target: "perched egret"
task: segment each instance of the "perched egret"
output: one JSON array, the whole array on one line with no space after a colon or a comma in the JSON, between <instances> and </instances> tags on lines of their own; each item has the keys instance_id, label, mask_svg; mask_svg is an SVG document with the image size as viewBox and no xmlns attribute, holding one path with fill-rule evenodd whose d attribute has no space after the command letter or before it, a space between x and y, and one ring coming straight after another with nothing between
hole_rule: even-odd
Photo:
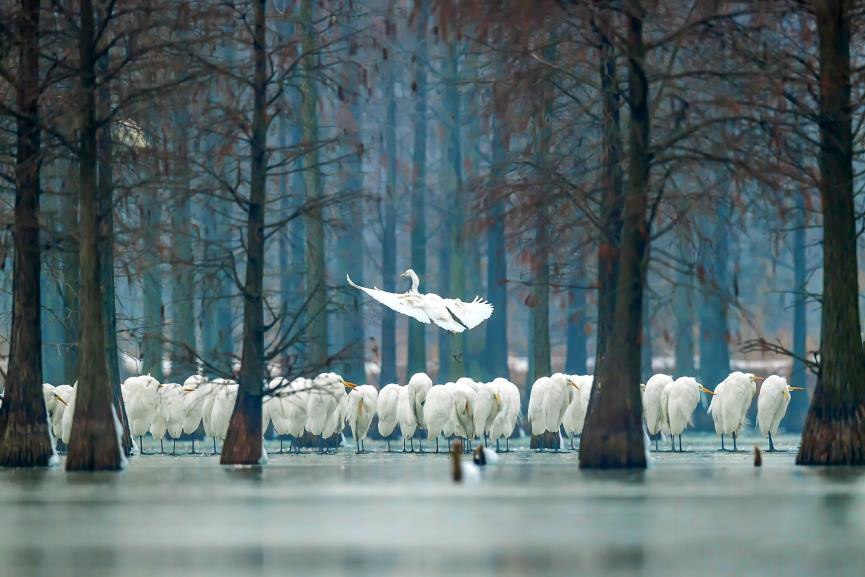
<instances>
[{"instance_id":1,"label":"perched egret","mask_svg":"<svg viewBox=\"0 0 865 577\"><path fill-rule=\"evenodd\" d=\"M77 392L77 382L76 382L67 398L65 398L67 405L63 411L61 429L61 439L64 444L68 446L72 428L75 409L75 403ZM60 387L58 387L58 395Z\"/></svg>"},{"instance_id":2,"label":"perched egret","mask_svg":"<svg viewBox=\"0 0 865 577\"><path fill-rule=\"evenodd\" d=\"M280 417L282 412L282 408L280 400L274 391L281 390L288 385L288 380L283 377L275 377L270 380L266 387L268 393L265 397L262 403L262 433L265 434L269 426L275 419ZM284 453L282 440L280 437L280 453Z\"/></svg>"},{"instance_id":3,"label":"perched egret","mask_svg":"<svg viewBox=\"0 0 865 577\"><path fill-rule=\"evenodd\" d=\"M498 393L497 387L491 383L478 383L476 394L476 403L474 409L474 430L476 438L481 438L485 444L491 429L492 425L502 408L501 398Z\"/></svg>"},{"instance_id":4,"label":"perched egret","mask_svg":"<svg viewBox=\"0 0 865 577\"><path fill-rule=\"evenodd\" d=\"M474 328L490 317L493 312L493 305L478 297L467 303L458 299L443 298L433 293L419 293L419 278L411 268L400 275L411 279L411 287L406 293L391 293L375 288L368 288L357 285L346 274L346 279L351 286L363 291L379 302L392 309L426 324L432 323L452 333L458 333Z\"/></svg>"},{"instance_id":5,"label":"perched egret","mask_svg":"<svg viewBox=\"0 0 865 577\"><path fill-rule=\"evenodd\" d=\"M573 437L576 435L581 435L585 420L586 415L587 403L584 403L584 397L588 397L593 377L590 375L569 375L570 380L574 385L573 390L570 391L569 401L562 418L562 427L567 434L570 442L570 448L574 450Z\"/></svg>"},{"instance_id":6,"label":"perched egret","mask_svg":"<svg viewBox=\"0 0 865 577\"><path fill-rule=\"evenodd\" d=\"M149 375L128 377L122 385L121 389L130 429L130 434L134 437L138 437L140 446L139 451L144 454L143 437L150 429L158 404L160 383Z\"/></svg>"},{"instance_id":7,"label":"perched egret","mask_svg":"<svg viewBox=\"0 0 865 577\"><path fill-rule=\"evenodd\" d=\"M791 391L805 390L801 387L789 386L785 378L777 375L771 375L762 382L757 402L757 421L758 427L762 434L768 438L770 452L775 452L772 435L777 433L779 425L785 414L791 399Z\"/></svg>"},{"instance_id":8,"label":"perched egret","mask_svg":"<svg viewBox=\"0 0 865 577\"><path fill-rule=\"evenodd\" d=\"M74 397L74 387L67 385L59 385L54 388L54 393L57 404L55 405L51 420L52 433L55 439L60 439L62 442L63 420L64 416L69 407L69 405Z\"/></svg>"},{"instance_id":9,"label":"perched egret","mask_svg":"<svg viewBox=\"0 0 865 577\"><path fill-rule=\"evenodd\" d=\"M566 410L577 388L577 384L568 376L561 373L556 373L550 377L542 377L536 380L532 387L529 403L528 414L531 425L532 435L543 435L547 432L558 434ZM540 442L537 450L542 451L545 447Z\"/></svg>"},{"instance_id":10,"label":"perched egret","mask_svg":"<svg viewBox=\"0 0 865 577\"><path fill-rule=\"evenodd\" d=\"M195 439L194 435L202 424L204 419L204 409L206 401L210 396L214 395L214 384L205 380L201 381L197 380L191 381L195 376L187 379L184 384L183 388L184 396L184 410L185 414L183 424L183 432L191 436L192 444L192 454L196 454L195 447ZM205 431L206 435L209 431L209 424Z\"/></svg>"},{"instance_id":11,"label":"perched egret","mask_svg":"<svg viewBox=\"0 0 865 577\"><path fill-rule=\"evenodd\" d=\"M202 426L204 430L205 436L210 437L213 444L213 455L217 454L216 440L212 423L213 407L217 396L221 390L229 385L231 381L221 378L217 378L210 382L209 390L205 389L202 393L203 397L202 406Z\"/></svg>"},{"instance_id":12,"label":"perched egret","mask_svg":"<svg viewBox=\"0 0 865 577\"><path fill-rule=\"evenodd\" d=\"M449 427L451 416L453 409L453 399L448 387L444 385L436 385L431 388L427 394L426 401L424 405L424 420L427 430L428 438L435 438L436 444L436 453L439 453L439 436L446 433Z\"/></svg>"},{"instance_id":13,"label":"perched egret","mask_svg":"<svg viewBox=\"0 0 865 577\"><path fill-rule=\"evenodd\" d=\"M414 411L417 429L426 429L423 407L427 397L428 392L433 385L431 378L426 373L420 372L412 375L406 387L408 392L410 403ZM423 453L422 440L419 439L421 452Z\"/></svg>"},{"instance_id":14,"label":"perched egret","mask_svg":"<svg viewBox=\"0 0 865 577\"><path fill-rule=\"evenodd\" d=\"M217 385L217 391L212 403L212 410L210 420L211 433L214 440L214 454L216 451L216 440L224 441L227 435L228 430L231 418L238 393L239 385L233 381L229 380L225 380Z\"/></svg>"},{"instance_id":15,"label":"perched egret","mask_svg":"<svg viewBox=\"0 0 865 577\"><path fill-rule=\"evenodd\" d=\"M673 451L675 451L675 437L679 436L679 451L682 451L681 433L687 426L692 424L691 420L694 411L699 401L700 392L704 392L714 396L714 392L707 389L691 377L680 377L665 387L662 393L663 423L667 426L673 445Z\"/></svg>"},{"instance_id":16,"label":"perched egret","mask_svg":"<svg viewBox=\"0 0 865 577\"><path fill-rule=\"evenodd\" d=\"M663 374L655 374L645 383L645 387L643 393L643 402L644 412L647 429L648 434L655 436L655 450L658 451L658 442L662 429L666 428L663 420L665 415L662 404L662 397L664 389L673 382L673 378L669 375Z\"/></svg>"},{"instance_id":17,"label":"perched egret","mask_svg":"<svg viewBox=\"0 0 865 577\"><path fill-rule=\"evenodd\" d=\"M757 379L753 374L736 371L732 373L724 380L723 395L720 407L722 415L723 432L732 435L733 441L733 451L737 451L737 435L743 430L746 423L746 416L756 391L756 383Z\"/></svg>"},{"instance_id":18,"label":"perched egret","mask_svg":"<svg viewBox=\"0 0 865 577\"><path fill-rule=\"evenodd\" d=\"M506 451L509 451L509 438L512 434L517 422L520 411L520 396L519 389L512 383L506 379L500 377L493 380L492 383L496 388L502 407L496 416L490 428L490 438L495 440L497 449L499 445L499 439L504 436L506 443Z\"/></svg>"},{"instance_id":19,"label":"perched egret","mask_svg":"<svg viewBox=\"0 0 865 577\"><path fill-rule=\"evenodd\" d=\"M470 440L475 437L474 420L474 411L477 398L477 394L472 386L468 383L460 379L450 387L454 405L451 418L452 422L453 434L457 436L462 437L466 440L467 444L466 450L470 450Z\"/></svg>"},{"instance_id":20,"label":"perched egret","mask_svg":"<svg viewBox=\"0 0 865 577\"><path fill-rule=\"evenodd\" d=\"M387 449L390 453L389 437L393 432L398 422L398 402L401 385L391 383L382 388L379 392L377 403L378 427L379 434L387 440Z\"/></svg>"},{"instance_id":21,"label":"perched egret","mask_svg":"<svg viewBox=\"0 0 865 577\"><path fill-rule=\"evenodd\" d=\"M160 390L159 400L160 398L159 409L163 412L166 423L166 431L173 442L172 454L176 454L176 440L181 437L183 430L183 426L186 415L183 388L180 384L172 383L166 383Z\"/></svg>"},{"instance_id":22,"label":"perched egret","mask_svg":"<svg viewBox=\"0 0 865 577\"><path fill-rule=\"evenodd\" d=\"M411 451L414 452L413 442L413 438L418 426L417 418L414 409L414 405L411 398L409 386L400 387L397 406L397 415L404 446L403 452L406 452L406 439L410 439L411 443Z\"/></svg>"},{"instance_id":23,"label":"perched egret","mask_svg":"<svg viewBox=\"0 0 865 577\"><path fill-rule=\"evenodd\" d=\"M346 382L338 375L334 373L323 373L314 378L312 390L309 395L307 409L307 417L306 430L320 438L320 452L325 453L324 440L334 435L339 427L339 419L343 413L341 407L346 396L345 387L356 388L354 384Z\"/></svg>"},{"instance_id":24,"label":"perched egret","mask_svg":"<svg viewBox=\"0 0 865 577\"><path fill-rule=\"evenodd\" d=\"M360 385L350 391L347 401L347 414L345 420L348 425L351 429L356 442L356 450L359 454L365 452L363 448L363 442L367 435L370 425L375 414L378 396L377 390L371 385Z\"/></svg>"},{"instance_id":25,"label":"perched egret","mask_svg":"<svg viewBox=\"0 0 865 577\"><path fill-rule=\"evenodd\" d=\"M299 445L296 441L303 435L308 415L307 411L310 391L313 389L312 380L300 377L293 380L289 385L287 390L278 397L281 405L281 410L278 418L274 418L274 428L279 435L290 435L292 444L291 448L297 452L301 451Z\"/></svg>"}]
</instances>

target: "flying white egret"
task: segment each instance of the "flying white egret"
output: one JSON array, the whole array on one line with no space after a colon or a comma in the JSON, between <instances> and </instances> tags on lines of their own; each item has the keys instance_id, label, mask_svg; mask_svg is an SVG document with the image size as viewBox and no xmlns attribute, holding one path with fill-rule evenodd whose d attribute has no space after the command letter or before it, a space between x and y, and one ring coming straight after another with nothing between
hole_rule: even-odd
<instances>
[{"instance_id":1,"label":"flying white egret","mask_svg":"<svg viewBox=\"0 0 865 577\"><path fill-rule=\"evenodd\" d=\"M406 293L391 293L375 288L368 288L357 285L346 275L348 285L363 291L379 302L399 313L409 316L425 324L432 323L452 333L459 333L474 328L490 317L493 312L493 306L479 297L468 303L457 299L443 298L433 293L419 293L419 277L411 268L400 275L411 279L411 287Z\"/></svg>"},{"instance_id":2,"label":"flying white egret","mask_svg":"<svg viewBox=\"0 0 865 577\"><path fill-rule=\"evenodd\" d=\"M345 420L348 425L351 429L356 442L356 450L358 454L366 452L363 448L363 442L366 437L376 409L378 394L377 390L371 385L366 384L358 386L349 392L348 399L347 414Z\"/></svg>"},{"instance_id":3,"label":"flying white egret","mask_svg":"<svg viewBox=\"0 0 865 577\"><path fill-rule=\"evenodd\" d=\"M398 422L398 402L401 385L392 383L385 386L379 391L376 410L378 417L378 433L387 440L387 451L390 452L389 437L393 432Z\"/></svg>"},{"instance_id":4,"label":"flying white egret","mask_svg":"<svg viewBox=\"0 0 865 577\"><path fill-rule=\"evenodd\" d=\"M791 391L804 390L803 387L789 386L785 378L777 375L771 375L762 382L757 402L757 421L758 427L762 434L768 438L770 452L775 452L772 435L777 433L779 425L785 414L791 399Z\"/></svg>"},{"instance_id":5,"label":"flying white egret","mask_svg":"<svg viewBox=\"0 0 865 577\"><path fill-rule=\"evenodd\" d=\"M675 437L679 436L679 451L682 451L681 433L687 426L692 424L691 420L694 411L699 401L700 392L704 392L714 396L714 392L707 389L691 377L680 377L665 387L662 393L662 405L663 409L662 422L666 426L662 426L663 432L670 434L673 445L673 451L675 451Z\"/></svg>"},{"instance_id":6,"label":"flying white egret","mask_svg":"<svg viewBox=\"0 0 865 577\"><path fill-rule=\"evenodd\" d=\"M644 413L648 434L655 436L655 450L658 450L659 438L664 427L663 419L665 415L662 404L662 395L665 388L674 381L670 375L662 374L655 374L647 380L643 393L643 401ZM713 403L716 397L713 397Z\"/></svg>"},{"instance_id":7,"label":"flying white egret","mask_svg":"<svg viewBox=\"0 0 865 577\"><path fill-rule=\"evenodd\" d=\"M309 394L307 409L307 417L306 430L320 438L319 453L325 453L324 441L334 435L339 427L339 421L343 413L341 408L346 396L345 387L355 388L357 386L344 380L336 373L321 373L313 381L313 388Z\"/></svg>"},{"instance_id":8,"label":"flying white egret","mask_svg":"<svg viewBox=\"0 0 865 577\"><path fill-rule=\"evenodd\" d=\"M424 422L427 430L428 438L435 438L436 444L436 453L439 453L439 436L447 433L449 426L453 409L453 400L448 386L442 385L436 385L431 388L427 394L424 406Z\"/></svg>"},{"instance_id":9,"label":"flying white egret","mask_svg":"<svg viewBox=\"0 0 865 577\"><path fill-rule=\"evenodd\" d=\"M406 452L406 439L410 439L411 443L411 452L414 452L413 441L413 437L418 427L418 423L414 408L414 404L411 398L409 386L400 387L397 405L397 415L404 446L403 452Z\"/></svg>"},{"instance_id":10,"label":"flying white egret","mask_svg":"<svg viewBox=\"0 0 865 577\"><path fill-rule=\"evenodd\" d=\"M490 428L490 438L495 440L497 451L499 447L499 439L504 436L506 444L506 452L509 452L509 438L512 434L517 422L520 412L520 396L519 389L512 383L506 379L500 377L493 380L492 383L496 388L503 407L496 416Z\"/></svg>"},{"instance_id":11,"label":"flying white egret","mask_svg":"<svg viewBox=\"0 0 865 577\"><path fill-rule=\"evenodd\" d=\"M724 381L723 396L721 400L721 407L723 429L724 433L733 435L733 451L737 451L737 435L745 428L747 412L756 393L756 386L757 378L754 374L736 371L730 374Z\"/></svg>"}]
</instances>

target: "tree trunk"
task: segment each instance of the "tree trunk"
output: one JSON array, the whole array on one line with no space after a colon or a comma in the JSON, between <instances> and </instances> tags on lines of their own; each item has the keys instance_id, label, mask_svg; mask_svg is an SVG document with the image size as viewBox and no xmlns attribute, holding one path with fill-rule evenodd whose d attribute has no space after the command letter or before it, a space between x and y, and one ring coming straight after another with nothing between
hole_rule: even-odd
<instances>
[{"instance_id":1,"label":"tree trunk","mask_svg":"<svg viewBox=\"0 0 865 577\"><path fill-rule=\"evenodd\" d=\"M114 407L123 428L122 442L124 451L127 456L131 454L133 445L124 404L122 399L121 382L117 336L114 265L114 194L111 122L106 122L100 127L98 135L98 217L103 226L98 241L101 254L100 271L103 294L102 308L105 322L106 357ZM103 81L98 90L98 105L101 116L107 117L111 106L110 92L107 81ZM107 73L109 64L107 53L100 58L98 65L102 74Z\"/></svg>"},{"instance_id":2,"label":"tree trunk","mask_svg":"<svg viewBox=\"0 0 865 577\"><path fill-rule=\"evenodd\" d=\"M80 313L79 309L80 275L78 224L79 201L78 178L79 169L77 162L69 162L69 171L64 180L64 193L61 198L61 216L63 239L61 261L61 272L62 294L64 309L63 317L64 333L64 383L71 385L78 381L79 350L78 342Z\"/></svg>"},{"instance_id":3,"label":"tree trunk","mask_svg":"<svg viewBox=\"0 0 865 577\"><path fill-rule=\"evenodd\" d=\"M674 287L672 300L675 325L675 373L676 377L695 375L694 353L693 318L693 309L690 268L691 261L688 249L688 239L685 237L677 239L680 261L679 265L681 270L677 275L676 287Z\"/></svg>"},{"instance_id":4,"label":"tree trunk","mask_svg":"<svg viewBox=\"0 0 865 577\"><path fill-rule=\"evenodd\" d=\"M41 147L39 116L39 0L22 0L18 17L19 59L18 76L16 80L17 136L15 215L13 228L14 246L12 322L8 370L3 403L0 407L0 466L23 467L47 466L53 454L42 392L41 291L40 281L41 255L39 223L39 202L40 192L39 171Z\"/></svg>"},{"instance_id":5,"label":"tree trunk","mask_svg":"<svg viewBox=\"0 0 865 577\"><path fill-rule=\"evenodd\" d=\"M413 166L411 241L411 266L417 274L428 282L426 266L426 197L427 193L426 178L427 146L427 86L428 48L427 31L430 14L430 3L422 2L418 13L416 25L416 41L414 69L415 102ZM420 372L427 372L426 343L426 326L409 318L408 349L408 375Z\"/></svg>"},{"instance_id":6,"label":"tree trunk","mask_svg":"<svg viewBox=\"0 0 865 577\"><path fill-rule=\"evenodd\" d=\"M441 191L437 200L438 206L442 207L439 216L442 232L439 236L438 265L437 283L435 289L439 295L447 295L450 290L450 259L451 243L448 225L450 194L450 175L448 170L443 169L438 171L439 190ZM449 379L452 361L452 335L445 330L438 330L438 370L437 381L443 383ZM443 130L439 130L439 164L446 163L448 156L448 134L445 126Z\"/></svg>"},{"instance_id":7,"label":"tree trunk","mask_svg":"<svg viewBox=\"0 0 865 577\"><path fill-rule=\"evenodd\" d=\"M627 15L628 81L628 101L630 109L628 187L625 201L614 320L612 324L600 373L596 376L580 446L580 468L646 468L640 388L641 334L645 259L649 238L649 224L646 220L650 165L650 120L648 104L648 85L645 69L645 47L643 41L643 10L640 2L636 0L628 5Z\"/></svg>"},{"instance_id":8,"label":"tree trunk","mask_svg":"<svg viewBox=\"0 0 865 577\"><path fill-rule=\"evenodd\" d=\"M704 267L703 288L704 301L700 313L700 381L706 386L713 388L730 374L729 334L727 312L731 289L728 269L729 265L729 226L731 209L729 195L729 187L721 185L720 193L710 212L718 218L709 222L706 237L703 241L702 261ZM724 180L727 175L719 175Z\"/></svg>"},{"instance_id":9,"label":"tree trunk","mask_svg":"<svg viewBox=\"0 0 865 577\"><path fill-rule=\"evenodd\" d=\"M318 62L313 14L313 4L311 0L301 0L302 51L306 55L303 61L304 74L302 83L303 103L303 142L312 149L306 156L306 188L307 202L313 206L307 214L307 269L308 315L307 364L311 372L324 370L327 365L327 309L328 300L326 288L325 245L322 202L323 194L318 144L318 98L313 75L317 74Z\"/></svg>"},{"instance_id":10,"label":"tree trunk","mask_svg":"<svg viewBox=\"0 0 865 577\"><path fill-rule=\"evenodd\" d=\"M620 163L622 148L619 115L620 106L614 42L615 37L610 10L601 10L596 25L599 41L601 94L603 107L602 126L602 139L603 161L601 210L602 217L597 259L598 289L596 355L594 373L599 374L602 368L616 305L616 293L620 254L619 249L622 226L622 215L624 199L624 186Z\"/></svg>"},{"instance_id":11,"label":"tree trunk","mask_svg":"<svg viewBox=\"0 0 865 577\"><path fill-rule=\"evenodd\" d=\"M74 417L66 462L66 470L116 470L122 467L123 459L118 418L113 407L113 399L105 353L105 330L103 314L103 288L101 284L99 238L103 223L99 221L97 173L97 142L95 62L96 41L92 0L80 0L80 21L78 45L79 60L78 67L79 92L80 168L79 188L80 196L80 306L81 316L79 344L80 348L79 382L77 387Z\"/></svg>"},{"instance_id":12,"label":"tree trunk","mask_svg":"<svg viewBox=\"0 0 865 577\"><path fill-rule=\"evenodd\" d=\"M162 278L159 254L160 250L161 201L158 189L149 186L144 195L139 201L140 217L142 229L142 290L143 296L141 358L141 373L150 375L162 383L164 379L163 362L163 346L164 306L162 292Z\"/></svg>"},{"instance_id":13,"label":"tree trunk","mask_svg":"<svg viewBox=\"0 0 865 577\"><path fill-rule=\"evenodd\" d=\"M566 334L566 349L565 373L583 375L587 374L587 337L585 328L587 324L586 304L586 290L582 288L571 288L568 292L568 310ZM578 283L583 281L583 274L575 276L574 281ZM580 271L584 270L581 265Z\"/></svg>"},{"instance_id":14,"label":"tree trunk","mask_svg":"<svg viewBox=\"0 0 865 577\"><path fill-rule=\"evenodd\" d=\"M238 394L219 462L224 465L251 465L260 463L262 455L262 402L263 384L265 379L263 286L264 281L266 185L268 156L267 143L267 48L265 0L256 0L252 47L254 64L252 138L250 142L250 186L246 245L247 259L243 293L244 301L243 339Z\"/></svg>"},{"instance_id":15,"label":"tree trunk","mask_svg":"<svg viewBox=\"0 0 865 577\"><path fill-rule=\"evenodd\" d=\"M449 211L448 216L450 241L449 258L449 288L447 298L466 299L466 273L465 220L467 201L463 185L463 158L461 136L462 121L459 82L460 76L458 64L458 40L450 39L447 43L447 55L445 65L445 112L447 120L448 157L446 163L449 179ZM446 373L451 381L465 375L465 367L467 347L467 334L465 332L455 335L449 335L451 352Z\"/></svg>"},{"instance_id":16,"label":"tree trunk","mask_svg":"<svg viewBox=\"0 0 865 577\"><path fill-rule=\"evenodd\" d=\"M490 210L490 225L487 231L487 295L494 308L494 315L485 323L486 339L486 351L484 356L486 363L484 378L491 380L496 377L509 378L508 349L507 257L505 239L505 199L502 193L496 191L494 200ZM509 93L503 82L495 82L492 88L493 117L490 185L496 189L504 184L509 152L511 134L508 115ZM505 56L497 54L494 62L496 78L504 78ZM503 36L499 32L498 39Z\"/></svg>"},{"instance_id":17,"label":"tree trunk","mask_svg":"<svg viewBox=\"0 0 865 577\"><path fill-rule=\"evenodd\" d=\"M653 367L652 326L651 301L647 291L644 291L643 314L641 341L641 383L646 383L653 373Z\"/></svg>"},{"instance_id":18,"label":"tree trunk","mask_svg":"<svg viewBox=\"0 0 865 577\"><path fill-rule=\"evenodd\" d=\"M396 190L397 182L396 117L397 107L395 94L396 66L392 61L386 61L384 91L386 110L386 117L384 127L384 143L385 149L386 179L384 201L384 223L382 252L382 286L385 291L394 292L397 273L396 268ZM386 383L397 382L396 349L396 312L385 306L382 312L381 363L381 380ZM396 48L390 31L396 29L393 18L394 2L390 0L388 4L386 22L388 41L387 49Z\"/></svg>"},{"instance_id":19,"label":"tree trunk","mask_svg":"<svg viewBox=\"0 0 865 577\"><path fill-rule=\"evenodd\" d=\"M826 0L813 3L819 39L819 112L820 146L819 151L820 187L823 221L823 299L821 337L821 370L806 421L796 462L802 465L865 465L865 360L862 347L858 297L856 230L853 170L853 139L851 121L850 38L850 3L846 0Z\"/></svg>"}]
</instances>

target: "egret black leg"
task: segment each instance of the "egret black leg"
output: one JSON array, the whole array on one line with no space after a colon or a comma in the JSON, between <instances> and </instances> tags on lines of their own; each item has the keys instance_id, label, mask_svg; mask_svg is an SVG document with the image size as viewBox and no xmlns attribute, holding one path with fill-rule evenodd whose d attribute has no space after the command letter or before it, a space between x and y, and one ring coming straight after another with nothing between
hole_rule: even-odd
<instances>
[{"instance_id":1,"label":"egret black leg","mask_svg":"<svg viewBox=\"0 0 865 577\"><path fill-rule=\"evenodd\" d=\"M410 440L410 444L411 452L414 453L413 438L413 436Z\"/></svg>"},{"instance_id":2,"label":"egret black leg","mask_svg":"<svg viewBox=\"0 0 865 577\"><path fill-rule=\"evenodd\" d=\"M657 452L659 449L659 442L660 434L656 434L655 439L655 451Z\"/></svg>"},{"instance_id":3,"label":"egret black leg","mask_svg":"<svg viewBox=\"0 0 865 577\"><path fill-rule=\"evenodd\" d=\"M675 436L673 435L671 435L671 437L672 451L675 452Z\"/></svg>"},{"instance_id":4,"label":"egret black leg","mask_svg":"<svg viewBox=\"0 0 865 577\"><path fill-rule=\"evenodd\" d=\"M505 437L506 439L506 452L510 452L509 449L509 437Z\"/></svg>"},{"instance_id":5,"label":"egret black leg","mask_svg":"<svg viewBox=\"0 0 865 577\"><path fill-rule=\"evenodd\" d=\"M725 448L725 436L722 432L721 437L721 450L723 451L727 450Z\"/></svg>"},{"instance_id":6,"label":"egret black leg","mask_svg":"<svg viewBox=\"0 0 865 577\"><path fill-rule=\"evenodd\" d=\"M145 453L143 445L143 436L139 436L140 447L139 445L140 454L144 455Z\"/></svg>"},{"instance_id":7,"label":"egret black leg","mask_svg":"<svg viewBox=\"0 0 865 577\"><path fill-rule=\"evenodd\" d=\"M216 455L217 453L216 441L215 437L212 437L213 446L213 450L212 455Z\"/></svg>"},{"instance_id":8,"label":"egret black leg","mask_svg":"<svg viewBox=\"0 0 865 577\"><path fill-rule=\"evenodd\" d=\"M499 442L500 440L498 437L496 440L496 451L499 452L500 450Z\"/></svg>"},{"instance_id":9,"label":"egret black leg","mask_svg":"<svg viewBox=\"0 0 865 577\"><path fill-rule=\"evenodd\" d=\"M356 442L356 454L360 454L361 452L359 439L355 436Z\"/></svg>"},{"instance_id":10,"label":"egret black leg","mask_svg":"<svg viewBox=\"0 0 865 577\"><path fill-rule=\"evenodd\" d=\"M387 452L391 452L389 436L386 440L387 448Z\"/></svg>"},{"instance_id":11,"label":"egret black leg","mask_svg":"<svg viewBox=\"0 0 865 577\"><path fill-rule=\"evenodd\" d=\"M163 454L164 454L164 448L163 439L160 439L160 453Z\"/></svg>"},{"instance_id":12,"label":"egret black leg","mask_svg":"<svg viewBox=\"0 0 865 577\"><path fill-rule=\"evenodd\" d=\"M439 438L437 435L435 439L436 441L436 448L435 453L438 454L439 452Z\"/></svg>"},{"instance_id":13,"label":"egret black leg","mask_svg":"<svg viewBox=\"0 0 865 577\"><path fill-rule=\"evenodd\" d=\"M733 451L736 452L737 452L737 436L736 432L734 432L732 433L733 441Z\"/></svg>"},{"instance_id":14,"label":"egret black leg","mask_svg":"<svg viewBox=\"0 0 865 577\"><path fill-rule=\"evenodd\" d=\"M774 446L772 436L770 431L768 434L769 447L769 451L771 452L775 452L775 448Z\"/></svg>"},{"instance_id":15,"label":"egret black leg","mask_svg":"<svg viewBox=\"0 0 865 577\"><path fill-rule=\"evenodd\" d=\"M176 439L173 439L173 442L172 455L175 455L176 453Z\"/></svg>"},{"instance_id":16,"label":"egret black leg","mask_svg":"<svg viewBox=\"0 0 865 577\"><path fill-rule=\"evenodd\" d=\"M683 435L679 434L679 452L683 452L682 443L682 436Z\"/></svg>"},{"instance_id":17,"label":"egret black leg","mask_svg":"<svg viewBox=\"0 0 865 577\"><path fill-rule=\"evenodd\" d=\"M403 435L403 453L407 452L406 439Z\"/></svg>"}]
</instances>

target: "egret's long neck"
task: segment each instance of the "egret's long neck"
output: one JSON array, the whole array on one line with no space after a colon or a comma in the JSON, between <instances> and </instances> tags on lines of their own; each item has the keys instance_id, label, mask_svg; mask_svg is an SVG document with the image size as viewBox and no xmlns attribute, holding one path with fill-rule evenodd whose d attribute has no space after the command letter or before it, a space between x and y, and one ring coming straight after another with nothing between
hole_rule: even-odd
<instances>
[{"instance_id":1,"label":"egret's long neck","mask_svg":"<svg viewBox=\"0 0 865 577\"><path fill-rule=\"evenodd\" d=\"M411 281L411 287L410 292L418 292L419 286L419 278L414 271L410 271L409 274Z\"/></svg>"}]
</instances>

